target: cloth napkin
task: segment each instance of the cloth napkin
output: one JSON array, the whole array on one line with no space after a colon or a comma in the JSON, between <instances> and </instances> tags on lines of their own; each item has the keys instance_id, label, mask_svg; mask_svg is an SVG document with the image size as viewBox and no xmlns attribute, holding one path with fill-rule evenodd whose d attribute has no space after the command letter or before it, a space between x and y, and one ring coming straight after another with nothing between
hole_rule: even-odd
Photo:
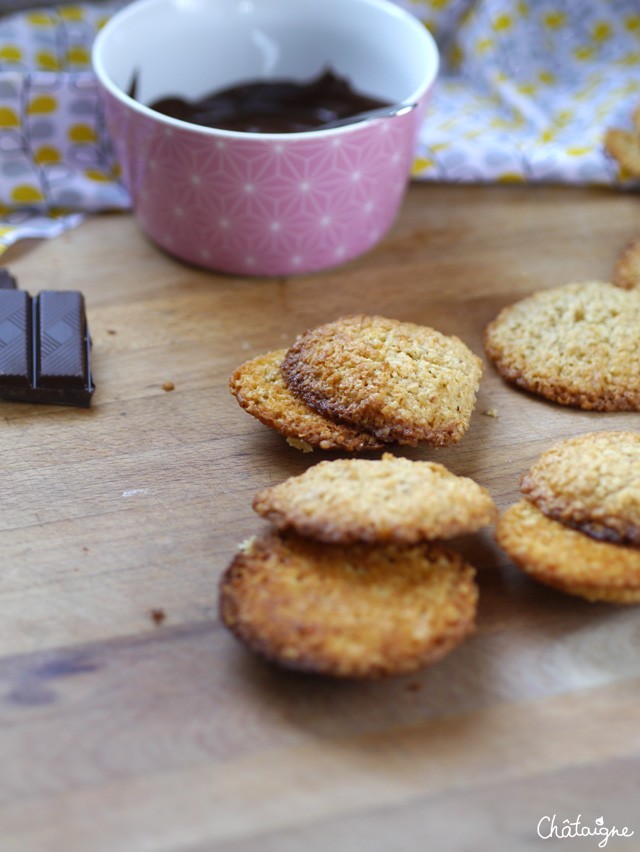
<instances>
[{"instance_id":1,"label":"cloth napkin","mask_svg":"<svg viewBox=\"0 0 640 852\"><path fill-rule=\"evenodd\" d=\"M637 0L447 0L395 0L425 23L436 39L441 53L441 69L420 135L413 168L414 180L469 183L538 182L626 187L630 185L602 147L607 127L630 127L632 110L640 103L640 7ZM97 86L90 64L91 44L101 26L127 0L104 0L93 3L47 7L0 17L0 252L20 238L54 236L77 224L89 213L130 208L100 108Z\"/></svg>"}]
</instances>

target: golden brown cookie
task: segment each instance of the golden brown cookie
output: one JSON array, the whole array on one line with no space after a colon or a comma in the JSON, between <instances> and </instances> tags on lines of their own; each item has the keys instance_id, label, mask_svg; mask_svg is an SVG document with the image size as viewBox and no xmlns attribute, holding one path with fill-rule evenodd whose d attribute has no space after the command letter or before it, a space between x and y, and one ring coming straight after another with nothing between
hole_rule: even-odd
<instances>
[{"instance_id":1,"label":"golden brown cookie","mask_svg":"<svg viewBox=\"0 0 640 852\"><path fill-rule=\"evenodd\" d=\"M293 529L299 534L324 542L345 544L354 542L411 544L426 540L445 539L477 530L495 522L497 510L488 492L470 478L457 476L440 464L423 461L413 461L384 454L381 460L343 459L318 463L302 474L259 492L254 499L253 508L281 529Z\"/></svg>"},{"instance_id":2,"label":"golden brown cookie","mask_svg":"<svg viewBox=\"0 0 640 852\"><path fill-rule=\"evenodd\" d=\"M612 283L616 286L626 289L640 288L640 239L635 239L626 246L616 261L613 272Z\"/></svg>"},{"instance_id":3,"label":"golden brown cookie","mask_svg":"<svg viewBox=\"0 0 640 852\"><path fill-rule=\"evenodd\" d=\"M611 128L605 133L604 148L617 163L621 170L623 177L640 177L640 138L637 132L615 128Z\"/></svg>"},{"instance_id":4,"label":"golden brown cookie","mask_svg":"<svg viewBox=\"0 0 640 852\"><path fill-rule=\"evenodd\" d=\"M325 545L290 534L272 533L251 542L243 552L238 553L222 577L220 587L220 611L223 623L253 650L283 667L341 677L372 678L408 673L439 660L459 644L474 628L478 594L473 569L456 553L435 544L408 547L352 545L348 547Z\"/></svg>"},{"instance_id":5,"label":"golden brown cookie","mask_svg":"<svg viewBox=\"0 0 640 852\"><path fill-rule=\"evenodd\" d=\"M377 316L356 315L342 318L310 330L299 337L283 359L282 370L290 389L310 406L325 416L345 420L376 435L382 441L413 445L423 441L437 447L456 443L466 432L474 406L482 369L481 362L460 339L447 336L428 327Z\"/></svg>"},{"instance_id":6,"label":"golden brown cookie","mask_svg":"<svg viewBox=\"0 0 640 852\"><path fill-rule=\"evenodd\" d=\"M603 431L579 436L565 441L547 450L522 478L521 490L545 515L581 531L594 538L615 543L640 545L640 433Z\"/></svg>"},{"instance_id":7,"label":"golden brown cookie","mask_svg":"<svg viewBox=\"0 0 640 852\"><path fill-rule=\"evenodd\" d=\"M319 414L291 393L284 380L280 366L286 350L282 349L264 354L246 362L235 370L230 380L230 390L242 407L264 424L275 429L287 438L292 445L302 449L319 448L325 450L339 449L352 452L381 448L382 444L372 435L347 424L334 422Z\"/></svg>"},{"instance_id":8,"label":"golden brown cookie","mask_svg":"<svg viewBox=\"0 0 640 852\"><path fill-rule=\"evenodd\" d=\"M591 600L625 604L640 603L640 549L597 541L546 516L528 500L522 500L505 511L499 519L496 529L496 541L522 570L539 581L568 593Z\"/></svg>"},{"instance_id":9,"label":"golden brown cookie","mask_svg":"<svg viewBox=\"0 0 640 852\"><path fill-rule=\"evenodd\" d=\"M504 378L520 387L561 404L604 411L640 410L640 291L621 289L604 282L580 282L538 292L502 310L495 320L486 327L484 339L486 352Z\"/></svg>"}]
</instances>

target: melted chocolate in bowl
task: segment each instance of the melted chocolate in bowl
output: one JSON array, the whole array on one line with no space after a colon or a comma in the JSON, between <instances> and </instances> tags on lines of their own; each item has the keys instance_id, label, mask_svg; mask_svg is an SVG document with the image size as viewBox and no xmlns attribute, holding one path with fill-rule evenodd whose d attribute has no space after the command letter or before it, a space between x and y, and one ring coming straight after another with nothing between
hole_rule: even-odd
<instances>
[{"instance_id":1,"label":"melted chocolate in bowl","mask_svg":"<svg viewBox=\"0 0 640 852\"><path fill-rule=\"evenodd\" d=\"M387 102L356 92L345 79L328 70L309 82L298 82L286 80L254 81L211 93L196 101L189 101L179 97L165 97L148 104L150 108L167 116L200 126L252 133L294 133L318 129L337 120L354 116L366 111L391 105ZM129 95L135 98L135 82Z\"/></svg>"}]
</instances>

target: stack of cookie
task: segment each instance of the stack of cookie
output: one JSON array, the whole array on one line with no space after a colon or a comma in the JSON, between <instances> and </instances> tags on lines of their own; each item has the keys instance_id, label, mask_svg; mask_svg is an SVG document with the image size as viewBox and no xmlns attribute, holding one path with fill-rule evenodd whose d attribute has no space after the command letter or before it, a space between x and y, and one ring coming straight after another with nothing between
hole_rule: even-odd
<instances>
[{"instance_id":1,"label":"stack of cookie","mask_svg":"<svg viewBox=\"0 0 640 852\"><path fill-rule=\"evenodd\" d=\"M378 316L357 315L342 318L307 331L288 349L271 352L243 364L231 376L230 389L242 407L265 424L278 430L293 446L308 451L314 448L356 451L375 449L392 442L414 446L421 442L434 446L447 446L460 440L467 430L475 404L482 368L481 360L457 337L445 335L429 327Z\"/></svg>"},{"instance_id":2,"label":"stack of cookie","mask_svg":"<svg viewBox=\"0 0 640 852\"><path fill-rule=\"evenodd\" d=\"M273 529L243 546L222 577L220 585L220 612L223 623L252 650L283 667L341 677L372 678L407 673L439 660L474 630L478 594L473 568L441 541L494 523L498 511L487 491L469 478L456 476L440 464L412 461L386 454L379 460L345 459L323 462L255 496L253 508L273 524Z\"/></svg>"},{"instance_id":3,"label":"stack of cookie","mask_svg":"<svg viewBox=\"0 0 640 852\"><path fill-rule=\"evenodd\" d=\"M604 431L582 435L563 442L548 450L522 478L521 489L526 498L505 511L497 526L496 535L498 543L521 569L538 580L568 593L594 601L631 604L640 602L640 434L631 432L612 432Z\"/></svg>"}]
</instances>

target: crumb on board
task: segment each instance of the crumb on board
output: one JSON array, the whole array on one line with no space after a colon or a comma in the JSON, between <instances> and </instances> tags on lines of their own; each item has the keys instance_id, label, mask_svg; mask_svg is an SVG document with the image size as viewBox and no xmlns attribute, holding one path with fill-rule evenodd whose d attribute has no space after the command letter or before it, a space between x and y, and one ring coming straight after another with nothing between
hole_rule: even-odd
<instances>
[{"instance_id":1,"label":"crumb on board","mask_svg":"<svg viewBox=\"0 0 640 852\"><path fill-rule=\"evenodd\" d=\"M483 412L486 416L494 418L498 418L499 414L498 415L498 410L495 408L489 408Z\"/></svg>"},{"instance_id":2,"label":"crumb on board","mask_svg":"<svg viewBox=\"0 0 640 852\"><path fill-rule=\"evenodd\" d=\"M256 536L254 535L244 540L238 544L238 548L241 552L246 553L250 550L256 540Z\"/></svg>"},{"instance_id":3,"label":"crumb on board","mask_svg":"<svg viewBox=\"0 0 640 852\"><path fill-rule=\"evenodd\" d=\"M108 329L107 330L107 334L110 335L116 335L117 331L114 329L110 328Z\"/></svg>"},{"instance_id":4,"label":"crumb on board","mask_svg":"<svg viewBox=\"0 0 640 852\"><path fill-rule=\"evenodd\" d=\"M164 610L160 608L154 608L150 610L150 616L152 621L158 626L162 624L166 619L166 614Z\"/></svg>"},{"instance_id":5,"label":"crumb on board","mask_svg":"<svg viewBox=\"0 0 640 852\"><path fill-rule=\"evenodd\" d=\"M162 389L167 392L173 391L175 388L175 384L171 381L165 381L162 385Z\"/></svg>"}]
</instances>

